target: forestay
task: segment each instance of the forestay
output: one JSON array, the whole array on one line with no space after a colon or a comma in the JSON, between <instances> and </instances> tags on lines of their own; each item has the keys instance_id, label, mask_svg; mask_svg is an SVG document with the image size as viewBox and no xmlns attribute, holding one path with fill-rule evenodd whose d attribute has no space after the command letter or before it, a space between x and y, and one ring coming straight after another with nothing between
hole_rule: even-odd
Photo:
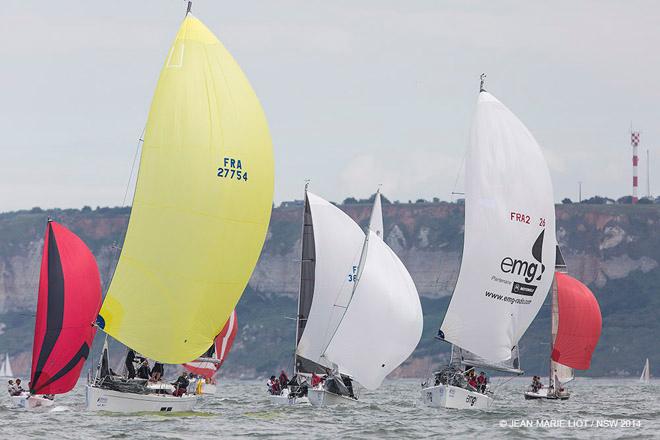
<instances>
[{"instance_id":1,"label":"forestay","mask_svg":"<svg viewBox=\"0 0 660 440\"><path fill-rule=\"evenodd\" d=\"M553 192L549 172L541 150L533 136L517 117L488 92L481 92L479 97L466 160L465 238L460 275L441 329L446 340L463 348L492 363L509 359L512 350L533 320L543 303L552 282L555 253L555 222Z\"/></svg>"},{"instance_id":2,"label":"forestay","mask_svg":"<svg viewBox=\"0 0 660 440\"><path fill-rule=\"evenodd\" d=\"M147 123L132 211L122 252L99 318L105 331L126 345L148 357L164 363L179 364L195 359L209 348L237 303L250 277L263 245L271 213L273 189L273 153L265 116L254 92L237 63L213 34L197 18L187 15L168 54L155 91Z\"/></svg>"},{"instance_id":3,"label":"forestay","mask_svg":"<svg viewBox=\"0 0 660 440\"><path fill-rule=\"evenodd\" d=\"M421 338L423 323L422 309L417 291L410 274L397 256L374 231L370 229L365 247L364 264L360 269L357 285L343 318L325 351L325 357L350 373L354 379L367 388L372 390L378 388L386 376L410 356Z\"/></svg>"},{"instance_id":4,"label":"forestay","mask_svg":"<svg viewBox=\"0 0 660 440\"><path fill-rule=\"evenodd\" d=\"M296 355L329 368L333 367L327 360L321 357L337 328L352 294L354 281L357 277L357 271L362 248L364 243L365 235L358 225L339 208L310 192L306 192L313 223L314 246L315 250L314 269L313 297L302 335L298 344Z\"/></svg>"}]
</instances>

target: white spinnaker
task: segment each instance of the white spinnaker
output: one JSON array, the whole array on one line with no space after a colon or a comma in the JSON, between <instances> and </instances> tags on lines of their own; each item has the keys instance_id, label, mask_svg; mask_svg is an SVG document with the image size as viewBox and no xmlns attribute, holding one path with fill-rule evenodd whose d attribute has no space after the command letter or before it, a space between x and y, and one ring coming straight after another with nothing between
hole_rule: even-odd
<instances>
[{"instance_id":1,"label":"white spinnaker","mask_svg":"<svg viewBox=\"0 0 660 440\"><path fill-rule=\"evenodd\" d=\"M379 387L386 376L408 358L418 344L422 334L423 318L419 296L413 280L404 265L396 255L374 231L370 231L365 251L364 265L360 270L358 282L345 314L325 352L325 357L345 371L349 371L354 379L367 388L373 390Z\"/></svg>"},{"instance_id":2,"label":"white spinnaker","mask_svg":"<svg viewBox=\"0 0 660 440\"><path fill-rule=\"evenodd\" d=\"M566 384L574 379L574 372L572 368L556 362L551 360L551 368L553 373L553 377L556 377L559 381L560 384Z\"/></svg>"},{"instance_id":3,"label":"white spinnaker","mask_svg":"<svg viewBox=\"0 0 660 440\"><path fill-rule=\"evenodd\" d=\"M384 240L384 232L383 219L380 190L379 189L375 195L374 204L372 210L369 226L369 230L374 231L376 234L378 236Z\"/></svg>"},{"instance_id":4,"label":"white spinnaker","mask_svg":"<svg viewBox=\"0 0 660 440\"><path fill-rule=\"evenodd\" d=\"M358 225L347 215L331 203L307 191L312 217L314 235L315 259L314 293L308 319L297 349L297 355L327 367L333 367L326 359L321 357L341 320L352 294L365 235Z\"/></svg>"},{"instance_id":5,"label":"white spinnaker","mask_svg":"<svg viewBox=\"0 0 660 440\"><path fill-rule=\"evenodd\" d=\"M498 362L509 358L513 347L520 339L540 309L552 283L555 258L555 218L552 186L548 168L540 148L533 136L517 117L500 102L487 92L481 92L479 97L466 160L465 237L462 263L459 278L441 328L446 340L472 352L489 361Z\"/></svg>"}]
</instances>

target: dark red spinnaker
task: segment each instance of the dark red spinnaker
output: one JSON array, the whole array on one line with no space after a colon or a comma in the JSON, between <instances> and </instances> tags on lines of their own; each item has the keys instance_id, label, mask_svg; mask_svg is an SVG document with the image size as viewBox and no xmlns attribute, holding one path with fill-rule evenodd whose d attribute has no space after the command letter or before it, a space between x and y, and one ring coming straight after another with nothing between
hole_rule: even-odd
<instances>
[{"instance_id":1,"label":"dark red spinnaker","mask_svg":"<svg viewBox=\"0 0 660 440\"><path fill-rule=\"evenodd\" d=\"M31 394L59 394L68 392L75 386L85 361L88 357L96 329L92 324L95 320L101 305L101 289L99 271L94 257L82 240L66 228L53 221L49 221L46 229L41 267L33 349L30 389Z\"/></svg>"},{"instance_id":2,"label":"dark red spinnaker","mask_svg":"<svg viewBox=\"0 0 660 440\"><path fill-rule=\"evenodd\" d=\"M212 357L218 360L218 362L209 362L197 360L184 364L185 368L192 373L208 379L212 378L220 368L224 362L233 344L238 329L238 325L236 311L234 310L225 324L222 330L215 338L214 346L210 349L207 357Z\"/></svg>"},{"instance_id":3,"label":"dark red spinnaker","mask_svg":"<svg viewBox=\"0 0 660 440\"><path fill-rule=\"evenodd\" d=\"M582 283L566 274L557 272L555 275L557 284L559 315L558 329L552 353L552 360L559 363L575 369L585 370L590 367L591 357L600 337L602 326L602 318L598 303L592 292Z\"/></svg>"}]
</instances>

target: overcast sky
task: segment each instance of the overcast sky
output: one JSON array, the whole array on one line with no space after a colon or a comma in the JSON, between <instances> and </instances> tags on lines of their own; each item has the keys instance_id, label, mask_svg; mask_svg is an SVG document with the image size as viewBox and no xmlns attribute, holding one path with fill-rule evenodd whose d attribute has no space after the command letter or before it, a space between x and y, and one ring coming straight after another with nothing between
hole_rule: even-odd
<instances>
[{"instance_id":1,"label":"overcast sky","mask_svg":"<svg viewBox=\"0 0 660 440\"><path fill-rule=\"evenodd\" d=\"M451 192L463 190L461 167L477 96L479 73L488 72L487 88L521 118L542 146L551 170L557 200L577 197L577 181L583 181L583 195L621 196L630 193L631 169L630 121L642 131L641 191L646 192L645 150L651 148L651 185L660 193L660 170L659 1L433 1L195 0L192 10L223 42L247 74L264 107L275 147L276 167L275 202L301 197L304 179L310 178L314 192L337 202L348 196L367 197L380 183L389 199L451 198ZM49 1L5 0L0 8L0 211L40 207L116 206L122 203L138 138L143 127L158 74L185 11L185 2L177 0Z\"/></svg>"}]
</instances>

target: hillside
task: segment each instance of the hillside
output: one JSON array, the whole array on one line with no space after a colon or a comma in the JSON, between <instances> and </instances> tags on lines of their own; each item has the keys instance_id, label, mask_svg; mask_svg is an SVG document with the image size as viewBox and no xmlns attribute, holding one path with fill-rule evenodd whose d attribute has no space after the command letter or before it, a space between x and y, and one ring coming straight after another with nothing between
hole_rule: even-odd
<instances>
[{"instance_id":1,"label":"hillside","mask_svg":"<svg viewBox=\"0 0 660 440\"><path fill-rule=\"evenodd\" d=\"M654 337L660 330L660 322L656 318L660 312L660 205L602 205L571 204L557 206L558 237L571 273L591 287L599 300L604 318L603 336L595 354L590 375L637 375L644 357L650 357L652 364L660 365L660 345ZM0 214L0 353L9 350L17 370L28 369L43 229L47 216L53 217L80 235L97 257L103 281L110 278L115 262L118 244L123 241L130 208L108 208L43 211L36 208L32 210ZM249 286L238 307L240 331L234 352L225 366L226 375L253 377L290 365L294 331L293 321L287 318L295 315L297 289L301 206L294 202L274 209L266 244ZM384 204L385 240L397 252L409 269L422 296L425 316L424 336L412 359L394 373L403 376L423 376L446 352L446 347L432 339L441 320L458 273L463 237L463 204L439 203ZM529 373L543 374L548 351L549 305L544 307L521 343L523 365ZM365 202L340 206L363 226L368 222L371 206Z\"/></svg>"}]
</instances>

